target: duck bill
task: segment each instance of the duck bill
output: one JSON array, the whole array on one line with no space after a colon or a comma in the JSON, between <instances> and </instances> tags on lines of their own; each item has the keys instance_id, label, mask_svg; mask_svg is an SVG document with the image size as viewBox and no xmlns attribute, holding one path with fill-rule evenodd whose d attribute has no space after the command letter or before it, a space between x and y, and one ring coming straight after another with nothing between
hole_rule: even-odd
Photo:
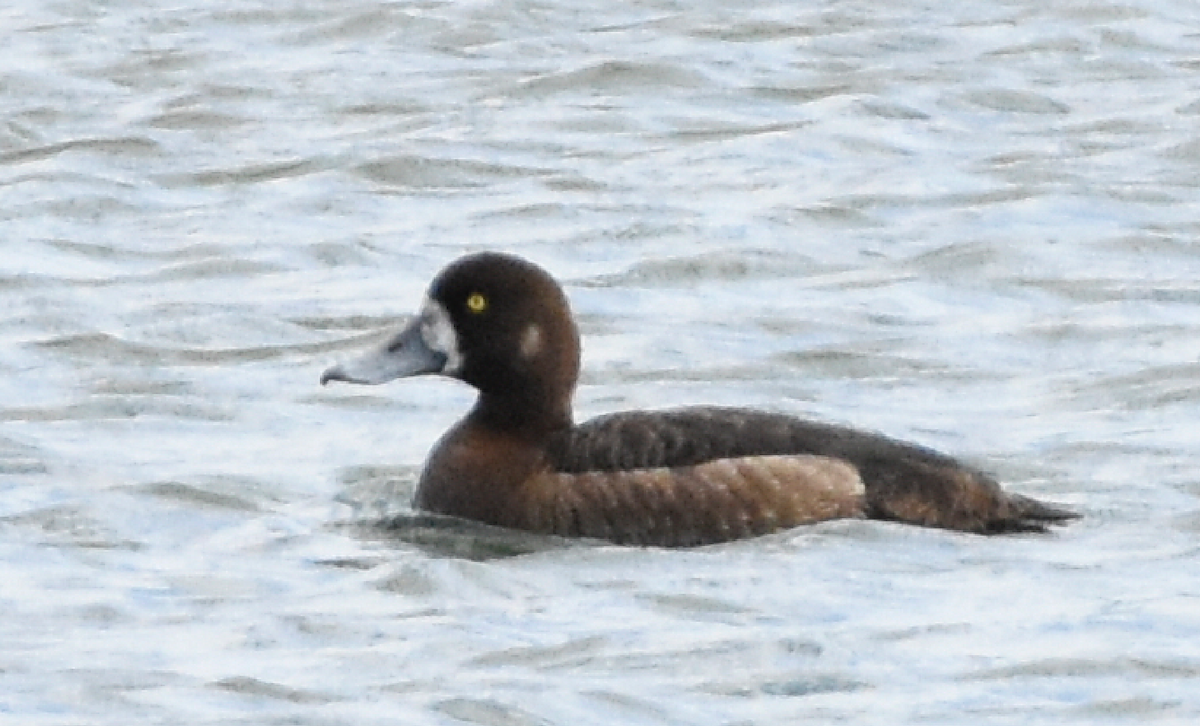
<instances>
[{"instance_id":1,"label":"duck bill","mask_svg":"<svg viewBox=\"0 0 1200 726\"><path fill-rule=\"evenodd\" d=\"M320 379L322 385L335 381L357 384L376 385L400 378L441 372L445 369L448 358L447 353L433 349L427 341L423 316L418 316L396 335L381 346L358 357L335 365L325 370Z\"/></svg>"}]
</instances>

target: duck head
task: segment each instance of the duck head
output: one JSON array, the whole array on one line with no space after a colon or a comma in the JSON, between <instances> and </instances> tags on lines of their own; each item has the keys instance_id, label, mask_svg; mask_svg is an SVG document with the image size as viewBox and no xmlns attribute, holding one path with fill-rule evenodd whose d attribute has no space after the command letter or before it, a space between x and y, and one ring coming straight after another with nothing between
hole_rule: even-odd
<instances>
[{"instance_id":1,"label":"duck head","mask_svg":"<svg viewBox=\"0 0 1200 726\"><path fill-rule=\"evenodd\" d=\"M552 420L555 425L570 424L570 405L580 366L580 339L564 292L551 276L539 266L515 256L488 252L461 257L439 273L430 285L419 313L400 331L377 348L325 370L321 377L322 385L333 381L373 385L401 378L430 374L447 376L468 383L481 393L477 409L510 417Z\"/></svg>"}]
</instances>

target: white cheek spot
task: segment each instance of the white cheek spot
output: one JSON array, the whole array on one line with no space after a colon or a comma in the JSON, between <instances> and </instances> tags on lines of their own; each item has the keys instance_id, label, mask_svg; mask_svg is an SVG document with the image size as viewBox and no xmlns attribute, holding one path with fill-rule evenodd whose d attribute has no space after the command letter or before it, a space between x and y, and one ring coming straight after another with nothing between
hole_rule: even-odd
<instances>
[{"instance_id":1,"label":"white cheek spot","mask_svg":"<svg viewBox=\"0 0 1200 726\"><path fill-rule=\"evenodd\" d=\"M530 323L521 334L519 351L522 357L529 360L539 354L542 348L542 335L541 328L535 323Z\"/></svg>"},{"instance_id":2,"label":"white cheek spot","mask_svg":"<svg viewBox=\"0 0 1200 726\"><path fill-rule=\"evenodd\" d=\"M458 339L448 312L439 302L426 298L419 315L421 320L420 330L422 339L430 349L445 355L447 360L441 371L446 374L452 374L458 372L462 364L462 359L458 344Z\"/></svg>"}]
</instances>

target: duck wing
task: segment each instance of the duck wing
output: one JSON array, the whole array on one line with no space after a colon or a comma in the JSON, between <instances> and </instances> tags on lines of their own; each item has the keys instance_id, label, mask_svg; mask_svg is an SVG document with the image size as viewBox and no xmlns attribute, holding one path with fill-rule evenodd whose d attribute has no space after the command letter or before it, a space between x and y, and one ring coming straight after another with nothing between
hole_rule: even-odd
<instances>
[{"instance_id":1,"label":"duck wing","mask_svg":"<svg viewBox=\"0 0 1200 726\"><path fill-rule=\"evenodd\" d=\"M750 462L761 457L802 456L825 457L851 465L865 486L864 514L868 517L984 534L1045 531L1047 527L1079 516L1072 512L1025 496L1005 492L992 477L942 453L876 433L774 413L737 408L692 407L671 410L625 412L598 417L554 436L545 450L552 470L564 474L687 469L725 460Z\"/></svg>"}]
</instances>

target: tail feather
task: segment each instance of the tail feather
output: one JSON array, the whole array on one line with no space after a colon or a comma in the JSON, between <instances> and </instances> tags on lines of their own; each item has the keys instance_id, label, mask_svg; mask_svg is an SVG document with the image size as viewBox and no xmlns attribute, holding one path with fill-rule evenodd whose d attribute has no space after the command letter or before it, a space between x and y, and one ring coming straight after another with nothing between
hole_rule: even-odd
<instances>
[{"instance_id":1,"label":"tail feather","mask_svg":"<svg viewBox=\"0 0 1200 726\"><path fill-rule=\"evenodd\" d=\"M997 533L1010 532L1047 532L1050 525L1062 525L1081 516L1074 512L1055 504L1048 503L1023 495L1010 493L1006 495L1009 512L1009 516L994 522L996 529L988 531Z\"/></svg>"},{"instance_id":2,"label":"tail feather","mask_svg":"<svg viewBox=\"0 0 1200 726\"><path fill-rule=\"evenodd\" d=\"M920 525L989 535L1028 532L1046 532L1050 526L1062 524L1080 515L1064 508L1023 495L1006 492L993 477L949 459L940 460L909 458L896 458L885 461L867 461L860 467L867 490L868 516Z\"/></svg>"}]
</instances>

